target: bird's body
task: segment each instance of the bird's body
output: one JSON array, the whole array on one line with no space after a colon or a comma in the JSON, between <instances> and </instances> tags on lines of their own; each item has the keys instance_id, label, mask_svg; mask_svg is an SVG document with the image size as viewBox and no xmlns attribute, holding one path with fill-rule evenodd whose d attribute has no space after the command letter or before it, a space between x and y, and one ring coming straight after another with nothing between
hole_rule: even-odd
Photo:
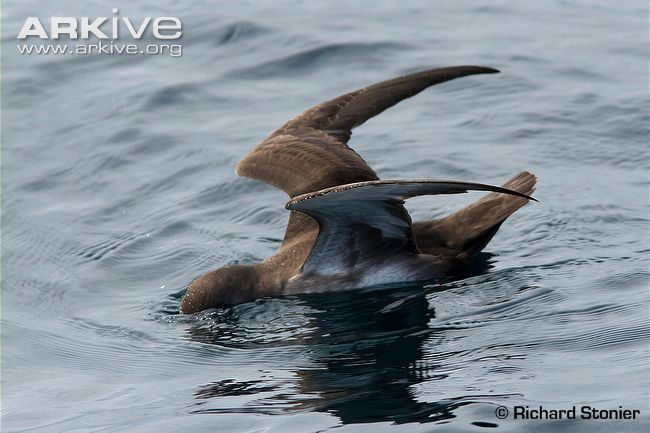
<instances>
[{"instance_id":1,"label":"bird's body","mask_svg":"<svg viewBox=\"0 0 650 433\"><path fill-rule=\"evenodd\" d=\"M499 72L494 69L470 66L461 66L424 71L382 82L347 94L314 107L289 122L269 136L238 164L237 174L260 180L284 190L292 198L285 206L291 213L283 241L277 254L257 264L227 266L204 274L191 283L181 303L181 313L191 313L210 308L229 306L266 296L348 289L388 284L426 281L447 276L450 271L465 266L489 241L507 217L527 202L535 184L535 176L527 172L520 173L501 187L456 181L423 180L381 180L357 153L346 145L353 128L400 101L418 93L431 85L466 75ZM441 219L413 223L403 204L406 199L419 195L463 193L470 190L491 191L488 195L458 212Z\"/></svg>"}]
</instances>

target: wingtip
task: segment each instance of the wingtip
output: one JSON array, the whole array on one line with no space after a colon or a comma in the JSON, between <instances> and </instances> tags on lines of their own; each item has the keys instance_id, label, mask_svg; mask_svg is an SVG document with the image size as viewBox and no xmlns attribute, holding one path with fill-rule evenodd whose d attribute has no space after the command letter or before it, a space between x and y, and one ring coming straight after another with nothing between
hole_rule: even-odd
<instances>
[{"instance_id":1,"label":"wingtip","mask_svg":"<svg viewBox=\"0 0 650 433\"><path fill-rule=\"evenodd\" d=\"M468 75L481 74L487 74L500 73L501 71L495 68L487 66L466 64L466 65L451 66L449 67L431 69L424 72L431 73L436 73L445 70L450 70L454 77L455 78L464 76Z\"/></svg>"},{"instance_id":2,"label":"wingtip","mask_svg":"<svg viewBox=\"0 0 650 433\"><path fill-rule=\"evenodd\" d=\"M484 66L478 66L479 69L484 73L500 73L501 71L495 68Z\"/></svg>"},{"instance_id":3,"label":"wingtip","mask_svg":"<svg viewBox=\"0 0 650 433\"><path fill-rule=\"evenodd\" d=\"M533 200L531 201L539 202L538 200L531 196L514 190L509 190L511 191L510 194L518 196L524 198L528 200ZM516 194L512 194L513 191Z\"/></svg>"}]
</instances>

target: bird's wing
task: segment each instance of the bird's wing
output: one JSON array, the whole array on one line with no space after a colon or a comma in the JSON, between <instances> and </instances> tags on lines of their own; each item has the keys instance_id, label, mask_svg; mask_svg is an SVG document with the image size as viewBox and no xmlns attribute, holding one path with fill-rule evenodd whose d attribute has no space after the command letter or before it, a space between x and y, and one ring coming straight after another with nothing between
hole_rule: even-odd
<instances>
[{"instance_id":1,"label":"bird's wing","mask_svg":"<svg viewBox=\"0 0 650 433\"><path fill-rule=\"evenodd\" d=\"M287 123L264 140L239 162L236 171L238 175L263 181L284 191L291 197L338 185L378 179L375 173L358 154L347 145L352 129L404 99L411 97L432 85L467 75L499 72L492 68L473 66L456 66L423 71L391 79L349 93L311 108Z\"/></svg>"},{"instance_id":2,"label":"bird's wing","mask_svg":"<svg viewBox=\"0 0 650 433\"><path fill-rule=\"evenodd\" d=\"M291 197L334 186L378 179L377 175L356 152L347 145L352 129L362 124L367 120L405 99L415 95L430 86L467 75L499 72L495 69L476 66L455 66L418 72L378 83L349 93L311 108L287 123L264 140L239 162L236 171L238 175L260 180L283 190ZM299 235L315 230L317 224L310 218L292 212L284 238L283 246Z\"/></svg>"},{"instance_id":3,"label":"bird's wing","mask_svg":"<svg viewBox=\"0 0 650 433\"><path fill-rule=\"evenodd\" d=\"M419 253L411 231L411 219L403 205L405 200L411 197L422 195L465 193L470 190L490 191L514 195L528 199L532 198L519 192L490 185L466 182L431 180L376 180L337 186L298 196L289 201L285 207L290 210L304 213L315 219L319 225L319 233L301 272L327 275L343 273L365 262L402 251Z\"/></svg>"}]
</instances>

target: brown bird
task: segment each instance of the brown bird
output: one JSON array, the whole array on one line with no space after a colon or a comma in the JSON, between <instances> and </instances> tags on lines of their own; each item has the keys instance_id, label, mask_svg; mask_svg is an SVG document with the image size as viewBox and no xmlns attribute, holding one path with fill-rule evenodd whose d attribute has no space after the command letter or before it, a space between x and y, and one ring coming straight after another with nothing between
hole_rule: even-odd
<instances>
[{"instance_id":1,"label":"brown bird","mask_svg":"<svg viewBox=\"0 0 650 433\"><path fill-rule=\"evenodd\" d=\"M486 246L505 219L530 200L537 179L532 173L522 172L499 187L476 183L424 179L412 180L381 180L360 156L347 145L352 129L397 103L418 93L430 86L467 75L499 72L492 68L473 66L456 66L423 71L381 82L349 93L311 108L287 123L264 140L238 164L236 171L238 175L260 180L284 191L291 197L285 208L291 211L283 241L277 254L257 264L225 266L202 275L190 284L181 302L180 310L183 315L211 308L232 306L259 298L297 293L340 290L396 283L432 281L468 264L472 258ZM461 210L441 219L413 223L404 205L405 199L421 195L465 193L470 190L491 191L488 195Z\"/></svg>"}]
</instances>

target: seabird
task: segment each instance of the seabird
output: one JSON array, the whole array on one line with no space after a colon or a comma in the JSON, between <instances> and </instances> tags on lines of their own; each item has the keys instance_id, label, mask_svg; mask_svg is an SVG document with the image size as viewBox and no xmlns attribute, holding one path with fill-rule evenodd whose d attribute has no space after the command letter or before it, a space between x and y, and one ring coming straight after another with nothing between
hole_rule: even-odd
<instances>
[{"instance_id":1,"label":"seabird","mask_svg":"<svg viewBox=\"0 0 650 433\"><path fill-rule=\"evenodd\" d=\"M195 279L189 286L181 302L180 313L189 314L211 308L227 307L265 297L311 292L341 290L387 284L432 281L469 264L472 258L485 247L506 218L532 199L536 177L528 172L519 173L500 187L470 182L425 179L405 180L380 180L371 167L348 145L352 129L404 99L411 97L433 85L468 75L500 72L493 68L474 66L456 66L428 70L399 77L356 90L311 108L287 123L264 140L237 165L237 175L262 181L283 190L291 197L284 207L291 211L283 241L276 255L256 264L226 266L209 272ZM440 219L413 223L403 203L407 198L423 195L466 193L471 190L490 191L487 195L459 211Z\"/></svg>"}]
</instances>

